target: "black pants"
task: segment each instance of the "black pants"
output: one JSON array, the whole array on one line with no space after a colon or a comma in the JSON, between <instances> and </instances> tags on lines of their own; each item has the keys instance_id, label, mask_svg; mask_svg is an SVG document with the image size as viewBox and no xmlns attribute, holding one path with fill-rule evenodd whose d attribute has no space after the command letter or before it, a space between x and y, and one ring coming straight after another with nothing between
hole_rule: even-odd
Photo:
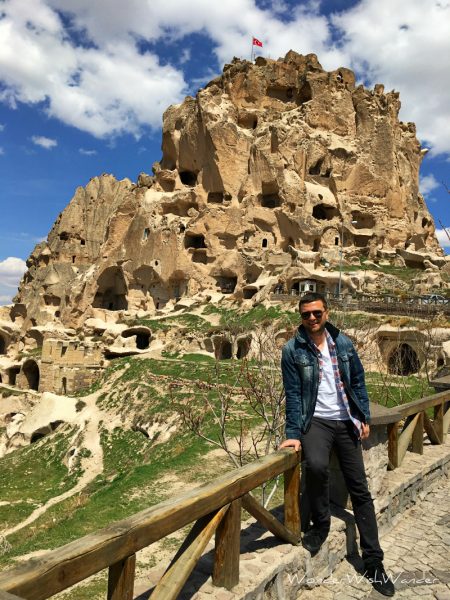
<instances>
[{"instance_id":1,"label":"black pants","mask_svg":"<svg viewBox=\"0 0 450 600\"><path fill-rule=\"evenodd\" d=\"M334 445L350 497L352 502L355 520L359 533L363 560L367 565L383 560L383 552L379 544L378 531L372 498L368 488L362 454L361 444L356 435L351 421L334 421L313 417L310 429L302 438L302 452L305 462L306 491L310 503L313 526L328 532L330 525L329 477L329 466L331 449Z\"/></svg>"}]
</instances>

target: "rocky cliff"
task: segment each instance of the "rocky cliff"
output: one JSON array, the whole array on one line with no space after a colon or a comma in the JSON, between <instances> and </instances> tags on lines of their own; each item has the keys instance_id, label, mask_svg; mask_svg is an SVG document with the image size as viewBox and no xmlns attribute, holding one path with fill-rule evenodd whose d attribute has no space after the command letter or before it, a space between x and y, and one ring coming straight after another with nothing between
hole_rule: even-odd
<instances>
[{"instance_id":1,"label":"rocky cliff","mask_svg":"<svg viewBox=\"0 0 450 600\"><path fill-rule=\"evenodd\" d=\"M250 298L260 290L282 285L288 290L302 281L318 281L323 289L335 290L337 273L329 274L327 267L338 261L341 246L344 261L359 262L360 257L437 270L445 261L435 235L434 224L418 188L418 171L423 154L413 124L399 122L399 93L385 93L382 84L371 90L355 85L354 73L344 68L327 73L314 55L302 56L292 51L278 61L259 57L255 64L237 59L224 67L223 74L182 104L169 107L163 117L162 161L153 165L153 176L140 174L137 184L107 175L92 179L85 188L80 188L52 227L47 241L38 245L30 256L13 311L20 315L25 327L60 321L66 327L79 326L97 311L155 311L187 295L221 293Z\"/></svg>"}]
</instances>

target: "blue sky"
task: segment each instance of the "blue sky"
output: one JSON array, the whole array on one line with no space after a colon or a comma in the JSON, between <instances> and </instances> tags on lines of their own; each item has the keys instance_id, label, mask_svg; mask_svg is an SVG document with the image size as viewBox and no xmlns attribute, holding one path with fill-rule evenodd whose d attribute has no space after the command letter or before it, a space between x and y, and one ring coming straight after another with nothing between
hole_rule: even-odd
<instances>
[{"instance_id":1,"label":"blue sky","mask_svg":"<svg viewBox=\"0 0 450 600\"><path fill-rule=\"evenodd\" d=\"M258 53L276 59L292 48L301 53L315 52L325 69L351 67L366 86L384 82L386 90L397 89L402 102L401 120L415 122L422 145L430 149L421 169L421 188L438 229L450 226L450 197L442 183L450 184L450 38L448 31L450 0L313 0L308 2L279 0L229 0L219 3L201 0L95 0L0 0L0 186L1 194L0 247L0 304L10 301L34 245L45 236L79 185L85 186L90 178L105 172L135 180L141 171L151 173L152 163L160 158L162 112L171 104L182 101L186 94L194 94L235 56L249 58L252 35L264 42ZM449 245L443 231L439 232L441 243Z\"/></svg>"}]
</instances>

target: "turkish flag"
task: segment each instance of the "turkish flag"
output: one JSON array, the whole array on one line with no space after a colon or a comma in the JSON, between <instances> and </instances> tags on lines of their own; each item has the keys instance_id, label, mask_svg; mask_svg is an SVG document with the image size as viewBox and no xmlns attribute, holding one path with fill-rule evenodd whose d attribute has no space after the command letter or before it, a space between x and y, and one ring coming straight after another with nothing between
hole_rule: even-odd
<instances>
[{"instance_id":1,"label":"turkish flag","mask_svg":"<svg viewBox=\"0 0 450 600\"><path fill-rule=\"evenodd\" d=\"M263 45L261 41L254 37L253 38L253 45L260 47L263 47Z\"/></svg>"}]
</instances>

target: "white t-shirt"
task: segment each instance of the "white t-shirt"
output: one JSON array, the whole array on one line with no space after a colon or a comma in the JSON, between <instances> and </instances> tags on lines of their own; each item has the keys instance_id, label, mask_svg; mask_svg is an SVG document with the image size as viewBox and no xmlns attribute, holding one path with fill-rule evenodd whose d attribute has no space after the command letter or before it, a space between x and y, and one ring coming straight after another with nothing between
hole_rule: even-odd
<instances>
[{"instance_id":1,"label":"white t-shirt","mask_svg":"<svg viewBox=\"0 0 450 600\"><path fill-rule=\"evenodd\" d=\"M328 345L327 341L321 351L322 365L322 376L319 384L318 395L314 413L314 416L331 420L348 420L350 417L344 404L340 399L337 392L336 383Z\"/></svg>"}]
</instances>

